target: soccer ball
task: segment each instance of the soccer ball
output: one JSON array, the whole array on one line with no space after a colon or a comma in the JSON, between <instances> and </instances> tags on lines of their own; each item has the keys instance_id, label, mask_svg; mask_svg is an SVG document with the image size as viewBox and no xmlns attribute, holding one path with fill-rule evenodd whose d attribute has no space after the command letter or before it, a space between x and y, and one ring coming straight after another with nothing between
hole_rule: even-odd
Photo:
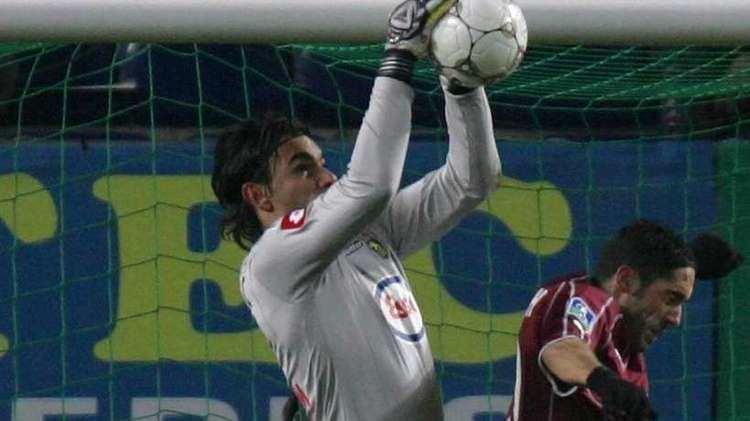
<instances>
[{"instance_id":1,"label":"soccer ball","mask_svg":"<svg viewBox=\"0 0 750 421\"><path fill-rule=\"evenodd\" d=\"M525 53L527 44L527 29L525 20L519 7L508 0L458 0L433 29L431 36L430 54L440 73L449 80L455 79L466 88L489 84L507 77L518 67Z\"/></svg>"}]
</instances>

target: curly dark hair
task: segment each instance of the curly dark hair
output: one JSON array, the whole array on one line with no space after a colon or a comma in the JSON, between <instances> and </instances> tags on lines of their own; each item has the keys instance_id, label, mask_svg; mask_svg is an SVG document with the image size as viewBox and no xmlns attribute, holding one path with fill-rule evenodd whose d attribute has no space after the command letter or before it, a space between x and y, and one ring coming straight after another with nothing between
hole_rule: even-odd
<instances>
[{"instance_id":1,"label":"curly dark hair","mask_svg":"<svg viewBox=\"0 0 750 421\"><path fill-rule=\"evenodd\" d=\"M220 135L214 150L214 165L211 182L212 189L224 211L220 224L220 230L224 238L230 238L242 248L246 250L261 236L263 228L253 207L244 201L242 194L243 183L252 182L267 185L271 183L271 163L279 146L287 141L308 133L307 128L298 121L274 114L265 118L261 124L248 120L228 128Z\"/></svg>"},{"instance_id":2,"label":"curly dark hair","mask_svg":"<svg viewBox=\"0 0 750 421\"><path fill-rule=\"evenodd\" d=\"M638 272L641 283L641 287L645 287L658 278L667 279L671 278L673 271L680 268L696 266L694 254L690 246L674 231L657 223L640 218L631 224L620 229L617 235L606 243L599 259L596 270L597 279L601 282L611 277L621 265L627 265L633 268Z\"/></svg>"}]
</instances>

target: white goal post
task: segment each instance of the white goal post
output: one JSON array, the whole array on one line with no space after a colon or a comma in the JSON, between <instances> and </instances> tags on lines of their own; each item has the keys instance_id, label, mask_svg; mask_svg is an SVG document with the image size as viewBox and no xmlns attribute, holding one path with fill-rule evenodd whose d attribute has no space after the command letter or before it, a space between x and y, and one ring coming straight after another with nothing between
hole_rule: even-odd
<instances>
[{"instance_id":1,"label":"white goal post","mask_svg":"<svg viewBox=\"0 0 750 421\"><path fill-rule=\"evenodd\" d=\"M0 42L48 41L55 42L101 42L108 41L131 42L252 42L275 43L302 42L348 43L379 42L383 37L387 12L401 0L0 0ZM750 45L750 0L517 0L527 18L530 43L609 45Z\"/></svg>"}]
</instances>

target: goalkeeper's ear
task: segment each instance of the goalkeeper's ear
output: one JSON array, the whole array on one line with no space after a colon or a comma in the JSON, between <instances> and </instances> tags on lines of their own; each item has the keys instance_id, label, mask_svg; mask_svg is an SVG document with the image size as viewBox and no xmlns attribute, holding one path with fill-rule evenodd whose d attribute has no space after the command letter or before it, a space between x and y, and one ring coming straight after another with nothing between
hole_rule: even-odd
<instances>
[{"instance_id":1,"label":"goalkeeper's ear","mask_svg":"<svg viewBox=\"0 0 750 421\"><path fill-rule=\"evenodd\" d=\"M744 260L744 256L718 235L713 233L701 233L689 244L695 256L696 262L696 278L701 279L714 279L723 278L736 269Z\"/></svg>"}]
</instances>

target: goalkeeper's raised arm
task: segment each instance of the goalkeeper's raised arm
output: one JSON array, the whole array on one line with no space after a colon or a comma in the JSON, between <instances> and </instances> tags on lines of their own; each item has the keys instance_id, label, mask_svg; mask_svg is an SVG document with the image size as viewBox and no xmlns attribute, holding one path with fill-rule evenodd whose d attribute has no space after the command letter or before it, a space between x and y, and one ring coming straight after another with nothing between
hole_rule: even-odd
<instances>
[{"instance_id":1,"label":"goalkeeper's raised arm","mask_svg":"<svg viewBox=\"0 0 750 421\"><path fill-rule=\"evenodd\" d=\"M492 118L484 88L480 86L470 89L448 87L443 82L446 106L445 113L449 137L449 149L445 164L440 168L399 192L382 218L382 226L391 240L398 254L404 257L428 245L438 239L457 224L500 185L501 165L493 131Z\"/></svg>"},{"instance_id":2,"label":"goalkeeper's raised arm","mask_svg":"<svg viewBox=\"0 0 750 421\"><path fill-rule=\"evenodd\" d=\"M299 405L311 420L441 420L442 406L437 377L422 318L400 261L391 247L389 239L369 229L398 193L410 131L413 93L410 83L414 62L426 54L432 25L452 2L441 0L407 0L392 11L384 55L347 172L339 180L327 169L320 147L299 127L286 119L275 119L258 128L250 123L222 138L217 145L212 186L225 210L224 231L244 246L254 243L241 268L241 292L260 329L267 337Z\"/></svg>"}]
</instances>

